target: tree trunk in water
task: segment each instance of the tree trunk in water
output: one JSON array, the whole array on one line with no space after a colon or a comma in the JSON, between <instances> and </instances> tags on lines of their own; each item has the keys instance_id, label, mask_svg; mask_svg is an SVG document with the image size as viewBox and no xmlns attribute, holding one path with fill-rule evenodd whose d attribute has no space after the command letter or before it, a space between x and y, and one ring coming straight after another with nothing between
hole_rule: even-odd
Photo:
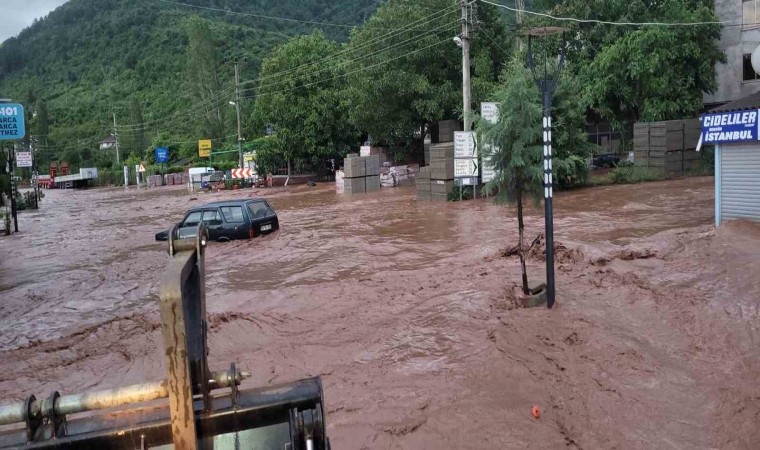
<instances>
[{"instance_id":1,"label":"tree trunk in water","mask_svg":"<svg viewBox=\"0 0 760 450\"><path fill-rule=\"evenodd\" d=\"M291 161L289 158L287 161L288 166L287 169L288 171L286 181L284 185L286 186L288 185L291 174Z\"/></svg>"},{"instance_id":2,"label":"tree trunk in water","mask_svg":"<svg viewBox=\"0 0 760 450\"><path fill-rule=\"evenodd\" d=\"M517 194L517 209L518 217L519 239L519 254L522 273L522 279L523 293L528 296L529 293L528 281L525 261L523 237L524 233L523 208L522 197L522 190L519 186Z\"/></svg>"}]
</instances>

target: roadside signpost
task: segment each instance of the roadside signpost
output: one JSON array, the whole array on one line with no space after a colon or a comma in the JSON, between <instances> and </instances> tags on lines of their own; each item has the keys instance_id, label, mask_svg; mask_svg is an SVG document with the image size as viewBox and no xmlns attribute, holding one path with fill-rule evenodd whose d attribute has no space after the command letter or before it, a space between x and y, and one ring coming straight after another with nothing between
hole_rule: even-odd
<instances>
[{"instance_id":1,"label":"roadside signpost","mask_svg":"<svg viewBox=\"0 0 760 450\"><path fill-rule=\"evenodd\" d=\"M481 152L481 180L483 183L487 183L493 180L496 176L495 169L491 163L491 156L496 148L493 148L492 143L482 143L483 152ZM481 102L481 117L485 120L491 123L497 123L499 114L498 109L498 103L494 102Z\"/></svg>"},{"instance_id":2,"label":"roadside signpost","mask_svg":"<svg viewBox=\"0 0 760 450\"><path fill-rule=\"evenodd\" d=\"M455 131L454 136L454 176L460 186L465 186L469 185L476 186L478 182L479 171L476 135L474 131Z\"/></svg>"},{"instance_id":3,"label":"roadside signpost","mask_svg":"<svg viewBox=\"0 0 760 450\"><path fill-rule=\"evenodd\" d=\"M231 169L231 174L233 179L247 179L253 177L253 170L248 168L244 169L238 169L240 168L236 169Z\"/></svg>"},{"instance_id":4,"label":"roadside signpost","mask_svg":"<svg viewBox=\"0 0 760 450\"><path fill-rule=\"evenodd\" d=\"M198 140L199 157L206 158L211 157L212 146L212 142L209 138L204 140Z\"/></svg>"},{"instance_id":5,"label":"roadside signpost","mask_svg":"<svg viewBox=\"0 0 760 450\"><path fill-rule=\"evenodd\" d=\"M32 152L16 152L15 158L16 160L16 167L23 168L29 168L33 167Z\"/></svg>"},{"instance_id":6,"label":"roadside signpost","mask_svg":"<svg viewBox=\"0 0 760 450\"><path fill-rule=\"evenodd\" d=\"M11 140L22 140L26 134L24 109L22 105L18 103L4 103L0 102L0 141ZM8 148L8 172L10 176L10 187L11 211L14 221L14 226L15 232L18 232L18 222L16 202L16 183L13 169L14 165L12 161L14 154L13 148ZM31 167L31 163L29 166L18 166L21 167ZM28 160L31 161L31 155Z\"/></svg>"},{"instance_id":7,"label":"roadside signpost","mask_svg":"<svg viewBox=\"0 0 760 450\"><path fill-rule=\"evenodd\" d=\"M17 103L0 103L0 140L21 140L26 136L24 116L24 109L22 105Z\"/></svg>"},{"instance_id":8,"label":"roadside signpost","mask_svg":"<svg viewBox=\"0 0 760 450\"><path fill-rule=\"evenodd\" d=\"M156 148L155 149L155 157L156 163L167 163L169 160L169 152L168 148L164 147L158 147Z\"/></svg>"}]
</instances>

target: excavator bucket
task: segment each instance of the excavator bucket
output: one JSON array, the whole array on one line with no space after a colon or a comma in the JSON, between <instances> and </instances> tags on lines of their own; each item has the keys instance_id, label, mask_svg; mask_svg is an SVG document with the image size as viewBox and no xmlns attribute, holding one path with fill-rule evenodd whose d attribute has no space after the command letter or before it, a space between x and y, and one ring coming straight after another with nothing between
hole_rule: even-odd
<instances>
[{"instance_id":1,"label":"excavator bucket","mask_svg":"<svg viewBox=\"0 0 760 450\"><path fill-rule=\"evenodd\" d=\"M0 448L49 449L166 449L189 450L204 449L229 450L329 450L329 441L325 433L322 383L318 377L285 384L246 389L240 389L240 383L251 375L237 369L234 363L226 370L210 372L207 363L208 350L205 299L204 250L209 236L202 223L193 239L173 239L175 229L169 235L168 247L171 259L161 282L160 306L167 379L137 385L85 394L65 395L55 392L45 398L29 397L23 402L0 406Z\"/></svg>"}]
</instances>

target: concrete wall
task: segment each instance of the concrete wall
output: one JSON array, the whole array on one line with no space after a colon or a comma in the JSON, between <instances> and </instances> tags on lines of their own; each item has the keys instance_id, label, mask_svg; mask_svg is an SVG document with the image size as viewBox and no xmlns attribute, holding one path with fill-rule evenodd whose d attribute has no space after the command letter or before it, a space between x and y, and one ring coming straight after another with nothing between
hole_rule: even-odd
<instances>
[{"instance_id":1,"label":"concrete wall","mask_svg":"<svg viewBox=\"0 0 760 450\"><path fill-rule=\"evenodd\" d=\"M711 104L723 103L735 100L751 94L760 90L760 80L743 82L743 54L750 54L760 43L760 24L749 27L735 26L727 26L722 29L722 35L718 45L726 53L727 63L716 65L716 78L718 85L717 91L711 95L704 95L704 104ZM733 24L742 23L742 0L715 0L716 13L720 21L728 21Z\"/></svg>"}]
</instances>

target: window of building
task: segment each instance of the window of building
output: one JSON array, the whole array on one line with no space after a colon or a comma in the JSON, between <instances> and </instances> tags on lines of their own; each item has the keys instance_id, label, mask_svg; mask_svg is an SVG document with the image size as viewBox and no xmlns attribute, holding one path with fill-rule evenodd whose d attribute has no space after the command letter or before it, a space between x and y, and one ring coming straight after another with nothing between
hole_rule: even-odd
<instances>
[{"instance_id":1,"label":"window of building","mask_svg":"<svg viewBox=\"0 0 760 450\"><path fill-rule=\"evenodd\" d=\"M743 54L743 81L751 81L760 80L760 75L757 74L752 66L751 59L751 54Z\"/></svg>"},{"instance_id":2,"label":"window of building","mask_svg":"<svg viewBox=\"0 0 760 450\"><path fill-rule=\"evenodd\" d=\"M754 27L760 25L760 21L756 19L758 19L759 6L760 0L743 0L743 26L746 28L750 27Z\"/></svg>"}]
</instances>

